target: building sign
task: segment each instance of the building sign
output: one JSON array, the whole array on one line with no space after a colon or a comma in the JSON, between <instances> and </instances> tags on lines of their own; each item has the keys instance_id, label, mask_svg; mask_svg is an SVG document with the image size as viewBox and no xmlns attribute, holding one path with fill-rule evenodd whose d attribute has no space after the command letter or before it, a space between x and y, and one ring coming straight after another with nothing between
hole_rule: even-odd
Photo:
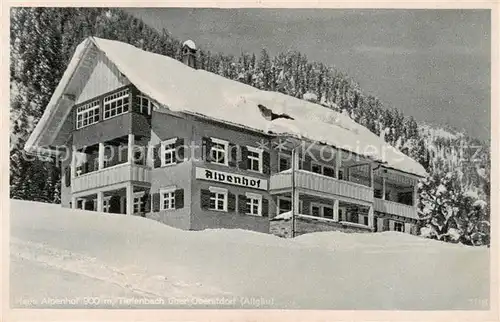
<instances>
[{"instance_id":1,"label":"building sign","mask_svg":"<svg viewBox=\"0 0 500 322\"><path fill-rule=\"evenodd\" d=\"M263 190L267 190L268 186L268 182L264 179L237 174L207 169L206 168L196 167L196 179L200 179L235 185L240 186L257 189Z\"/></svg>"}]
</instances>

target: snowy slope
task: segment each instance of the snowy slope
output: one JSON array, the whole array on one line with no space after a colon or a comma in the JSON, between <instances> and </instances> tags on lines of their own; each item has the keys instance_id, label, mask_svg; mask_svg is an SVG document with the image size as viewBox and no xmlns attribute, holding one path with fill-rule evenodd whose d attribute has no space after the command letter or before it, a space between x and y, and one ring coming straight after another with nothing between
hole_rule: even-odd
<instances>
[{"instance_id":1,"label":"snowy slope","mask_svg":"<svg viewBox=\"0 0 500 322\"><path fill-rule=\"evenodd\" d=\"M11 201L11 305L15 307L88 307L93 304L84 305L84 299L97 299L96 307L137 307L142 308L165 307L279 308L378 309L487 309L489 264L489 249L446 244L398 233L364 234L320 233L301 236L293 240L279 238L269 235L239 230L181 231L145 218L63 209L58 206L22 201ZM73 300L73 304L63 302L56 305L47 304L44 299ZM212 304L215 299L226 299L228 304L218 305ZM135 299L143 302L129 304L126 299Z\"/></svg>"}]
</instances>

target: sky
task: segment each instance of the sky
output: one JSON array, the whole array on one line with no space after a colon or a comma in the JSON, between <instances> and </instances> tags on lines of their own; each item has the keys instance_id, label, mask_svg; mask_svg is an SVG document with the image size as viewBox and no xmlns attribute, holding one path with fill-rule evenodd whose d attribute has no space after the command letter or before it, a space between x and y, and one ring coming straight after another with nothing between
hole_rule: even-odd
<instances>
[{"instance_id":1,"label":"sky","mask_svg":"<svg viewBox=\"0 0 500 322\"><path fill-rule=\"evenodd\" d=\"M490 55L491 47L490 10L445 10L331 9L215 9L193 8L142 8L127 10L157 30L164 28L181 41L191 39L201 48L215 52L238 55L242 52L259 53L265 47L272 55L289 50L296 50L307 55L308 59L331 65L358 82L364 91L379 98L385 107L394 107L417 120L465 131L471 136L486 140L490 138Z\"/></svg>"}]
</instances>

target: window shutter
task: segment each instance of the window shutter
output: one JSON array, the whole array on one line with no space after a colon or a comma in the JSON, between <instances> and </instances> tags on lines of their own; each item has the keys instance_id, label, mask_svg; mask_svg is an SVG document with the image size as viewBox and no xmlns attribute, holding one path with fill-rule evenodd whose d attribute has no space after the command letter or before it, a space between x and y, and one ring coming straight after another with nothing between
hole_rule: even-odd
<instances>
[{"instance_id":1,"label":"window shutter","mask_svg":"<svg viewBox=\"0 0 500 322\"><path fill-rule=\"evenodd\" d=\"M238 212L242 214L245 214L246 212L247 199L245 195L238 195Z\"/></svg>"},{"instance_id":2,"label":"window shutter","mask_svg":"<svg viewBox=\"0 0 500 322\"><path fill-rule=\"evenodd\" d=\"M161 146L162 145L158 144L153 147L153 167L156 168L161 167L161 163L160 150Z\"/></svg>"},{"instance_id":3,"label":"window shutter","mask_svg":"<svg viewBox=\"0 0 500 322\"><path fill-rule=\"evenodd\" d=\"M228 212L235 212L236 208L236 200L235 195L229 192L228 195L228 203L227 208Z\"/></svg>"},{"instance_id":4,"label":"window shutter","mask_svg":"<svg viewBox=\"0 0 500 322\"><path fill-rule=\"evenodd\" d=\"M120 196L111 196L109 203L109 212L117 214L120 213Z\"/></svg>"},{"instance_id":5,"label":"window shutter","mask_svg":"<svg viewBox=\"0 0 500 322\"><path fill-rule=\"evenodd\" d=\"M152 195L152 210L153 212L157 212L160 211L160 193L155 193L153 194Z\"/></svg>"},{"instance_id":6,"label":"window shutter","mask_svg":"<svg viewBox=\"0 0 500 322\"><path fill-rule=\"evenodd\" d=\"M266 174L270 174L270 154L268 151L264 151L262 152L263 168L263 173Z\"/></svg>"},{"instance_id":7,"label":"window shutter","mask_svg":"<svg viewBox=\"0 0 500 322\"><path fill-rule=\"evenodd\" d=\"M200 205L202 209L209 209L210 205L210 190L204 189L203 190L202 188L200 196L201 195Z\"/></svg>"},{"instance_id":8,"label":"window shutter","mask_svg":"<svg viewBox=\"0 0 500 322\"><path fill-rule=\"evenodd\" d=\"M229 149L228 154L228 165L231 167L236 167L236 166L238 162L238 151L239 149L237 145L230 143L229 142L228 149Z\"/></svg>"},{"instance_id":9,"label":"window shutter","mask_svg":"<svg viewBox=\"0 0 500 322\"><path fill-rule=\"evenodd\" d=\"M211 152L212 144L212 140L208 137L203 137L202 141L202 145L205 150L204 151L205 154L204 155L205 161L211 161L210 150Z\"/></svg>"},{"instance_id":10,"label":"window shutter","mask_svg":"<svg viewBox=\"0 0 500 322\"><path fill-rule=\"evenodd\" d=\"M269 215L269 200L267 198L263 198L262 201L262 216L264 217L268 217Z\"/></svg>"},{"instance_id":11,"label":"window shutter","mask_svg":"<svg viewBox=\"0 0 500 322\"><path fill-rule=\"evenodd\" d=\"M175 144L176 154L176 162L179 163L183 162L184 160L185 151L184 146L184 138L178 138Z\"/></svg>"},{"instance_id":12,"label":"window shutter","mask_svg":"<svg viewBox=\"0 0 500 322\"><path fill-rule=\"evenodd\" d=\"M71 174L70 167L66 167L65 170L65 185L66 187L70 187L71 185Z\"/></svg>"},{"instance_id":13,"label":"window shutter","mask_svg":"<svg viewBox=\"0 0 500 322\"><path fill-rule=\"evenodd\" d=\"M175 204L175 209L179 209L184 207L184 189L177 189L174 194Z\"/></svg>"},{"instance_id":14,"label":"window shutter","mask_svg":"<svg viewBox=\"0 0 500 322\"><path fill-rule=\"evenodd\" d=\"M151 195L148 193L147 193L143 196L143 200L145 207L145 213L147 213L151 212Z\"/></svg>"},{"instance_id":15,"label":"window shutter","mask_svg":"<svg viewBox=\"0 0 500 322\"><path fill-rule=\"evenodd\" d=\"M248 167L248 148L245 146L240 146L241 155L241 159L239 161L239 168L243 170L246 170Z\"/></svg>"}]
</instances>

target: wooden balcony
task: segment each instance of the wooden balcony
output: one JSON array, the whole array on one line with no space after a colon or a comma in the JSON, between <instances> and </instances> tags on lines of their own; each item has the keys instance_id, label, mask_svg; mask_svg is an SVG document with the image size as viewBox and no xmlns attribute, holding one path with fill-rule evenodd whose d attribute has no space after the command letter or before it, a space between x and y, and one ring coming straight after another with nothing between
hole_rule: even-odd
<instances>
[{"instance_id":1,"label":"wooden balcony","mask_svg":"<svg viewBox=\"0 0 500 322\"><path fill-rule=\"evenodd\" d=\"M332 195L332 198L339 196L369 202L373 202L373 189L370 187L355 183L326 176L303 170L297 170L295 178L296 182L296 187L306 190L314 191L326 194ZM288 172L284 172L271 175L270 182L270 192L291 189L292 179L292 171Z\"/></svg>"},{"instance_id":2,"label":"wooden balcony","mask_svg":"<svg viewBox=\"0 0 500 322\"><path fill-rule=\"evenodd\" d=\"M150 182L151 175L149 167L141 165L132 165L129 163L123 163L114 166L91 172L78 176L73 180L72 189L73 193L79 192L125 182L129 181Z\"/></svg>"},{"instance_id":3,"label":"wooden balcony","mask_svg":"<svg viewBox=\"0 0 500 322\"><path fill-rule=\"evenodd\" d=\"M379 212L406 217L409 218L418 219L418 215L417 210L415 207L391 201L374 198L374 210Z\"/></svg>"}]
</instances>

